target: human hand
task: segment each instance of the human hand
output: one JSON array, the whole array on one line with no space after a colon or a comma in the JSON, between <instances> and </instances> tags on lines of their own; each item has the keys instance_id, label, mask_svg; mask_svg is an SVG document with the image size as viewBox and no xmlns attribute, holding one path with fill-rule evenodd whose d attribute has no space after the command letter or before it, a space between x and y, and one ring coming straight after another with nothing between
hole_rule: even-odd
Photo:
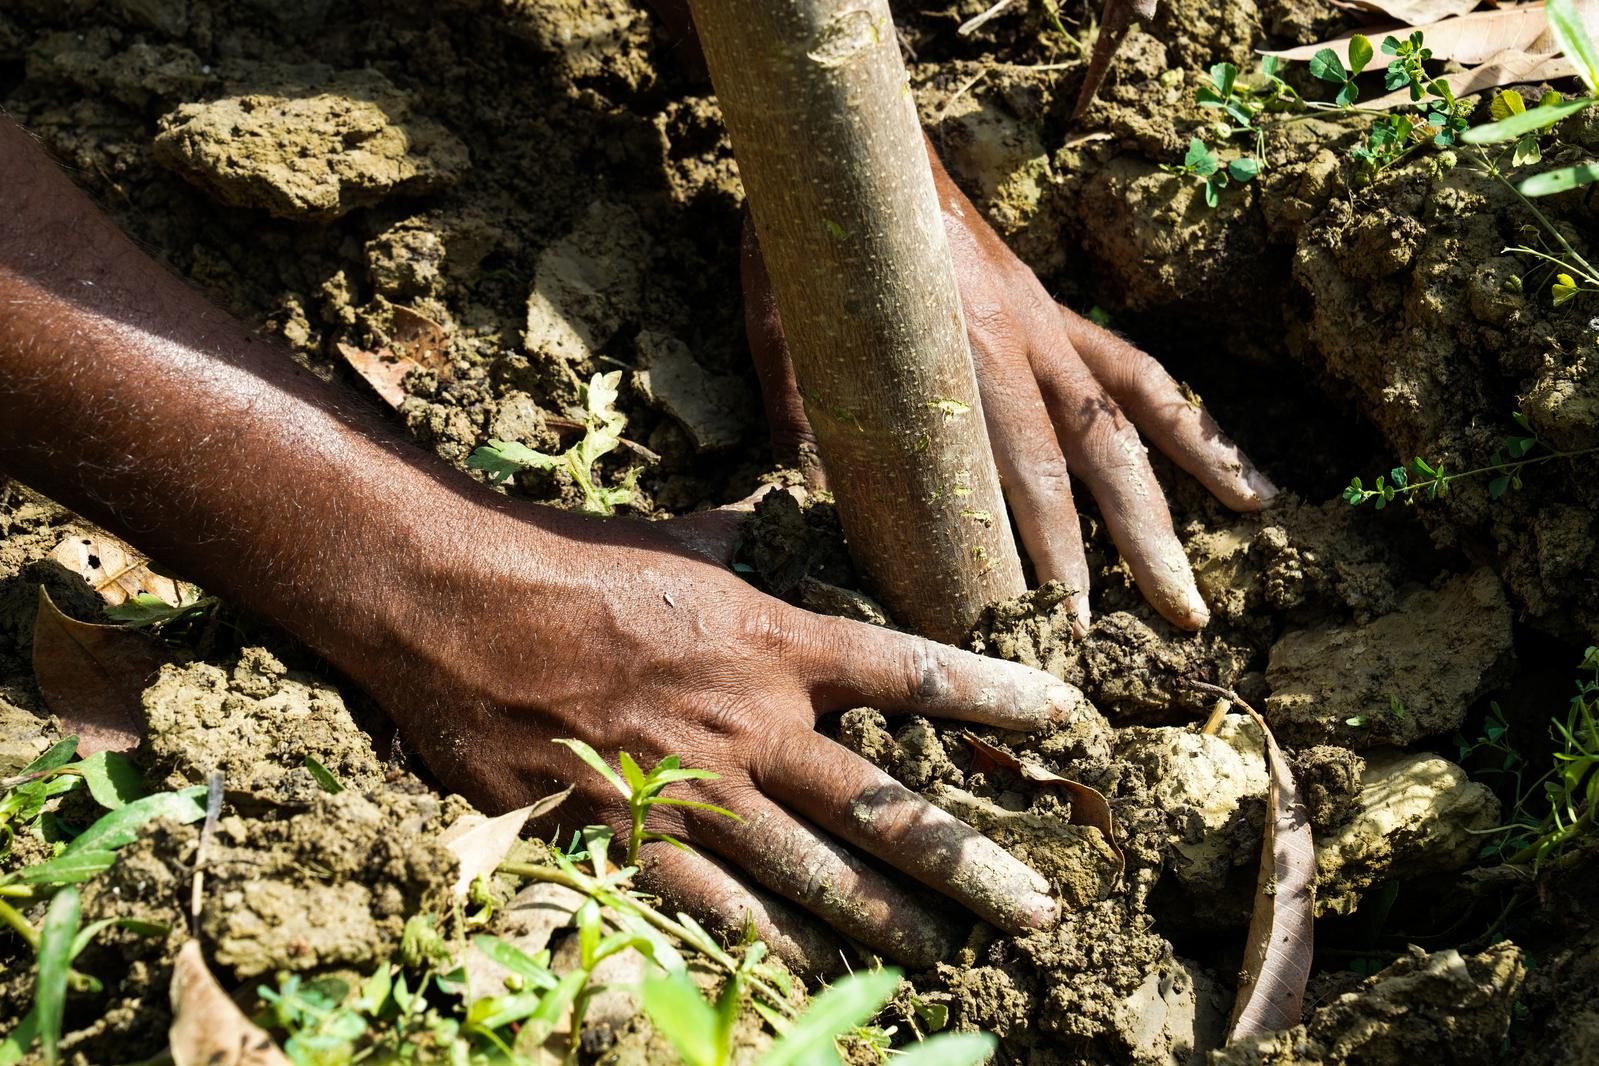
<instances>
[{"instance_id":1,"label":"human hand","mask_svg":"<svg viewBox=\"0 0 1599 1066\"><path fill-rule=\"evenodd\" d=\"M554 739L582 738L611 762L625 749L646 767L669 753L721 779L674 786L671 794L732 809L741 819L683 807L653 807L648 826L689 843L694 853L650 843L643 850L641 883L736 938L748 913L773 948L805 972L820 972L838 959L835 945L773 896L799 904L847 936L913 965L930 965L953 947L950 932L924 903L925 893L861 860L870 854L1012 933L1051 923L1057 911L1046 881L978 832L922 800L872 764L815 731L816 718L828 711L864 705L1025 730L1093 713L1076 690L1039 671L880 628L805 612L756 591L708 554L719 538L715 514L662 523L588 520L510 505L477 517L474 550L429 552L426 615L401 624L395 640L408 651L352 670L397 718L410 741L443 782L488 809L511 809L572 782L577 792L548 818L565 829L603 821L625 838L630 821L624 799Z\"/></svg>"},{"instance_id":2,"label":"human hand","mask_svg":"<svg viewBox=\"0 0 1599 1066\"><path fill-rule=\"evenodd\" d=\"M1147 600L1168 620L1185 629L1201 628L1209 618L1139 434L1141 434L1235 511L1258 511L1277 490L1152 357L1054 301L1032 271L1014 255L955 185L929 148L967 325L990 441L1018 533L1041 581L1058 579L1077 591L1072 603L1080 629L1089 626L1088 566L1068 474L1075 475L1094 495L1113 540ZM746 225L743 262L747 331L761 382L776 453L784 460L799 462L812 483L825 483L812 434L787 356L781 323L752 226Z\"/></svg>"}]
</instances>

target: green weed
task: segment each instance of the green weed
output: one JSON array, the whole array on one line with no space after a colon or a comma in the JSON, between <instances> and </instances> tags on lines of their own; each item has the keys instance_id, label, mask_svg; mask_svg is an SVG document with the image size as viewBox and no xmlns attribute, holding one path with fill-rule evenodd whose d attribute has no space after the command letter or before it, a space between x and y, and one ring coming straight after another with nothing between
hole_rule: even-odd
<instances>
[{"instance_id":1,"label":"green weed","mask_svg":"<svg viewBox=\"0 0 1599 1066\"><path fill-rule=\"evenodd\" d=\"M114 926L144 935L165 935L166 926L131 918L105 919L80 928L78 884L106 870L115 860L117 850L134 841L141 826L162 817L190 823L204 816L203 788L144 795L139 771L123 756L103 752L75 761L78 737L64 738L13 777L0 782L0 861L8 855L19 830L29 832L52 844L53 857L0 875L0 921L23 940L35 957L35 994L32 1008L0 1044L0 1066L15 1066L37 1042L47 1063L59 1062L59 1042L67 989L95 994L103 990L99 979L72 969L72 964L99 933ZM82 786L107 812L77 834L55 815L60 797ZM49 898L43 924L37 929L11 901L26 903Z\"/></svg>"},{"instance_id":2,"label":"green weed","mask_svg":"<svg viewBox=\"0 0 1599 1066\"><path fill-rule=\"evenodd\" d=\"M621 371L595 374L587 386L580 389L585 407L583 437L559 456L531 449L514 441L491 439L488 445L475 450L468 460L468 467L485 471L492 481L502 482L525 470L565 470L582 493L584 513L612 515L616 507L632 503L635 497L637 470L630 470L619 486L602 485L594 468L599 460L619 447L626 419L615 407L619 394Z\"/></svg>"},{"instance_id":3,"label":"green weed","mask_svg":"<svg viewBox=\"0 0 1599 1066\"><path fill-rule=\"evenodd\" d=\"M1522 473L1528 468L1561 459L1571 459L1599 451L1599 446L1566 451L1553 448L1538 438L1529 421L1520 411L1511 416L1522 432L1508 436L1490 458L1488 464L1456 473L1448 473L1443 462L1431 463L1417 456L1408 466L1395 466L1386 476L1379 475L1368 489L1360 477L1353 477L1341 496L1354 507L1370 502L1378 510L1397 500L1413 504L1417 498L1435 499L1447 494L1455 481L1490 474L1494 475L1488 484L1489 497L1496 499L1523 487Z\"/></svg>"},{"instance_id":4,"label":"green weed","mask_svg":"<svg viewBox=\"0 0 1599 1066\"><path fill-rule=\"evenodd\" d=\"M652 840L661 841L686 850L686 845L669 834L646 831L645 822L650 808L659 805L680 807L707 811L739 821L738 814L709 803L662 796L663 791L672 784L695 780L718 780L720 775L710 771L682 767L678 756L667 756L646 774L626 751L617 752L622 776L617 774L591 746L576 739L560 739L554 742L567 747L612 785L628 802L631 824L626 860L628 865L635 864L641 843Z\"/></svg>"},{"instance_id":5,"label":"green weed","mask_svg":"<svg viewBox=\"0 0 1599 1066\"><path fill-rule=\"evenodd\" d=\"M1588 647L1584 653L1574 695L1563 719L1552 718L1549 729L1557 745L1551 767L1529 784L1522 783L1528 767L1524 756L1510 743L1510 726L1498 704L1493 704L1482 736L1472 743L1457 735L1456 740L1461 760L1472 759L1484 765L1480 772L1509 779L1513 787L1514 804L1509 822L1490 832L1495 838L1483 847L1481 856L1537 869L1545 862L1558 857L1575 838L1592 831L1599 811L1599 649Z\"/></svg>"}]
</instances>

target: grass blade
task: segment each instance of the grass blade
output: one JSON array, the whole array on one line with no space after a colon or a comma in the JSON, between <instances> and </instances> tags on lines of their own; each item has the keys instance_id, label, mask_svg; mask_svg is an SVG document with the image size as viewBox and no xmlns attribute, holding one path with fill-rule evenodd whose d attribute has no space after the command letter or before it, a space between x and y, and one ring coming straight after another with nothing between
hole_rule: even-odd
<instances>
[{"instance_id":1,"label":"grass blade","mask_svg":"<svg viewBox=\"0 0 1599 1066\"><path fill-rule=\"evenodd\" d=\"M873 1017L899 986L900 972L894 969L881 969L852 974L837 982L818 995L785 1035L771 1047L762 1061L763 1066L796 1066L830 1045L841 1034Z\"/></svg>"},{"instance_id":2,"label":"grass blade","mask_svg":"<svg viewBox=\"0 0 1599 1066\"><path fill-rule=\"evenodd\" d=\"M1572 0L1548 0L1545 9L1546 18L1557 42L1566 56L1578 69L1578 73L1591 92L1599 92L1599 54L1587 33L1581 14Z\"/></svg>"},{"instance_id":3,"label":"grass blade","mask_svg":"<svg viewBox=\"0 0 1599 1066\"><path fill-rule=\"evenodd\" d=\"M652 1024L664 1034L687 1066L720 1066L717 1042L717 1013L685 974L664 978L649 978L643 984L642 1005Z\"/></svg>"},{"instance_id":4,"label":"grass blade","mask_svg":"<svg viewBox=\"0 0 1599 1066\"><path fill-rule=\"evenodd\" d=\"M570 749L592 769L603 777L624 797L630 798L633 792L620 777L591 746L579 739L561 738L552 741Z\"/></svg>"},{"instance_id":5,"label":"grass blade","mask_svg":"<svg viewBox=\"0 0 1599 1066\"><path fill-rule=\"evenodd\" d=\"M37 976L34 1008L38 1022L38 1033L45 1061L53 1066L60 1061L59 1049L72 951L80 920L80 899L76 889L70 886L57 893L50 903L41 931L37 962Z\"/></svg>"},{"instance_id":6,"label":"grass blade","mask_svg":"<svg viewBox=\"0 0 1599 1066\"><path fill-rule=\"evenodd\" d=\"M180 791L159 793L136 800L101 817L68 845L62 856L92 851L112 851L136 840L139 829L158 818L170 818L182 824L189 824L205 817L205 786L194 786Z\"/></svg>"},{"instance_id":7,"label":"grass blade","mask_svg":"<svg viewBox=\"0 0 1599 1066\"><path fill-rule=\"evenodd\" d=\"M1545 196L1567 191L1599 180L1599 164L1586 163L1565 167L1531 176L1517 184L1517 188L1524 196L1531 197Z\"/></svg>"},{"instance_id":8,"label":"grass blade","mask_svg":"<svg viewBox=\"0 0 1599 1066\"><path fill-rule=\"evenodd\" d=\"M997 1045L997 1039L989 1033L947 1033L937 1035L909 1046L892 1060L896 1066L978 1066L989 1061Z\"/></svg>"},{"instance_id":9,"label":"grass blade","mask_svg":"<svg viewBox=\"0 0 1599 1066\"><path fill-rule=\"evenodd\" d=\"M1509 115L1501 120L1468 129L1462 136L1463 142L1471 144L1484 144L1501 143L1518 139L1526 134L1547 128L1595 104L1594 99L1578 98L1544 106L1539 106Z\"/></svg>"}]
</instances>

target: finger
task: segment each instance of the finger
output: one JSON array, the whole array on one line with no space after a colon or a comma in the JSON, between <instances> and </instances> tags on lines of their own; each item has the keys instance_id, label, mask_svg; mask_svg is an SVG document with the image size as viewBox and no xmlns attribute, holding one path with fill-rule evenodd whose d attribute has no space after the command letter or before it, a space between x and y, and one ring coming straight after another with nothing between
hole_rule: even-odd
<instances>
[{"instance_id":1,"label":"finger","mask_svg":"<svg viewBox=\"0 0 1599 1066\"><path fill-rule=\"evenodd\" d=\"M760 384L774 455L780 463L792 463L801 470L810 488L826 489L826 479L789 357L777 304L751 219L746 215L741 250L741 272L747 339Z\"/></svg>"},{"instance_id":2,"label":"finger","mask_svg":"<svg viewBox=\"0 0 1599 1066\"><path fill-rule=\"evenodd\" d=\"M1101 509L1108 530L1146 599L1167 619L1183 629L1199 629L1208 621L1209 612L1197 589L1186 555L1174 532L1166 502L1136 428L1084 364L1061 329L1040 329L1031 354L1035 373L1074 473L1088 485Z\"/></svg>"},{"instance_id":3,"label":"finger","mask_svg":"<svg viewBox=\"0 0 1599 1066\"><path fill-rule=\"evenodd\" d=\"M955 930L915 898L910 891L869 866L837 842L794 817L771 800L752 791L732 806L742 817L737 823L723 817L684 811L691 838L702 842L741 868L767 889L802 906L846 937L857 940L886 955L922 969L947 956L957 943Z\"/></svg>"},{"instance_id":4,"label":"finger","mask_svg":"<svg viewBox=\"0 0 1599 1066\"><path fill-rule=\"evenodd\" d=\"M807 497L806 490L801 486L782 487L764 484L754 493L733 503L681 516L660 526L667 532L677 537L681 543L725 566L731 565L737 545L739 532L759 501L771 491L785 491L803 504Z\"/></svg>"},{"instance_id":5,"label":"finger","mask_svg":"<svg viewBox=\"0 0 1599 1066\"><path fill-rule=\"evenodd\" d=\"M1258 511L1278 493L1276 487L1221 430L1209 413L1187 395L1156 360L1115 334L1065 309L1059 309L1068 337L1089 370L1153 445L1201 482L1224 504L1237 511Z\"/></svg>"},{"instance_id":6,"label":"finger","mask_svg":"<svg viewBox=\"0 0 1599 1066\"><path fill-rule=\"evenodd\" d=\"M1067 464L1023 347L1006 350L1009 333L973 332L973 354L979 365L985 421L1005 495L1013 513L1019 534L1040 581L1060 580L1073 591L1069 602L1074 615L1075 635L1081 637L1089 628L1089 573L1080 524L1073 499Z\"/></svg>"},{"instance_id":7,"label":"finger","mask_svg":"<svg viewBox=\"0 0 1599 1066\"><path fill-rule=\"evenodd\" d=\"M751 888L719 862L703 854L660 843L647 845L641 852L642 860L636 884L644 891L660 896L670 910L690 913L725 943L739 943L750 924L777 957L807 981L834 977L843 967L841 944L809 916L765 892Z\"/></svg>"},{"instance_id":8,"label":"finger","mask_svg":"<svg viewBox=\"0 0 1599 1066\"><path fill-rule=\"evenodd\" d=\"M865 704L887 712L915 713L979 723L1014 730L1034 730L1049 724L1069 723L1086 714L1095 713L1077 688L1034 668L957 649L952 646L842 618L809 615L806 646L813 650L808 674L817 680L811 692L818 713Z\"/></svg>"},{"instance_id":9,"label":"finger","mask_svg":"<svg viewBox=\"0 0 1599 1066\"><path fill-rule=\"evenodd\" d=\"M756 779L764 791L822 827L950 897L1004 931L1017 935L1054 923L1059 912L1045 879L984 835L922 799L869 762L814 732L771 752L770 763Z\"/></svg>"}]
</instances>

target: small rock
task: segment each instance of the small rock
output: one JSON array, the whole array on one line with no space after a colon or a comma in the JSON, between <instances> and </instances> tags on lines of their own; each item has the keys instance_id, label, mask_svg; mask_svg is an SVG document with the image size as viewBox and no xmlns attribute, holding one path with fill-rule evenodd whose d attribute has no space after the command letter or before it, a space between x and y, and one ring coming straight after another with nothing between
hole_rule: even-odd
<instances>
[{"instance_id":1,"label":"small rock","mask_svg":"<svg viewBox=\"0 0 1599 1066\"><path fill-rule=\"evenodd\" d=\"M642 223L633 209L596 199L573 230L543 250L537 261L533 288L528 301L525 342L527 352L562 362L575 370L588 361L616 335L623 325L639 318L642 296L642 276L648 252Z\"/></svg>"},{"instance_id":2,"label":"small rock","mask_svg":"<svg viewBox=\"0 0 1599 1066\"><path fill-rule=\"evenodd\" d=\"M1479 833L1498 824L1499 804L1489 788L1469 780L1464 770L1440 756L1428 753L1387 752L1368 756L1366 771L1362 774L1358 813L1337 831L1317 836L1316 914L1351 914L1365 892L1394 877L1410 878L1461 868L1470 862L1484 839Z\"/></svg>"},{"instance_id":3,"label":"small rock","mask_svg":"<svg viewBox=\"0 0 1599 1066\"><path fill-rule=\"evenodd\" d=\"M372 69L337 72L314 66L260 68L246 90L230 86L231 95L205 103L187 103L162 117L154 148L157 160L228 205L263 208L279 218L330 219L396 194L418 194L453 183L468 166L468 151L461 141L436 121L411 114L411 97Z\"/></svg>"},{"instance_id":4,"label":"small rock","mask_svg":"<svg viewBox=\"0 0 1599 1066\"><path fill-rule=\"evenodd\" d=\"M46 721L0 698L0 777L14 774L42 754L50 746L41 733Z\"/></svg>"},{"instance_id":5,"label":"small rock","mask_svg":"<svg viewBox=\"0 0 1599 1066\"><path fill-rule=\"evenodd\" d=\"M714 374L702 369L683 342L661 333L641 332L637 339L639 358L633 382L650 404L677 420L687 432L697 451L734 447L742 442L751 425L754 397L742 379L729 375Z\"/></svg>"},{"instance_id":6,"label":"small rock","mask_svg":"<svg viewBox=\"0 0 1599 1066\"><path fill-rule=\"evenodd\" d=\"M1521 949L1504 941L1469 959L1452 949L1429 955L1413 946L1409 954L1351 991L1316 1009L1305 1023L1285 1031L1244 1038L1210 1055L1208 1066L1407 1066L1419 1062L1482 1064L1501 1061L1501 1048L1526 970Z\"/></svg>"},{"instance_id":7,"label":"small rock","mask_svg":"<svg viewBox=\"0 0 1599 1066\"><path fill-rule=\"evenodd\" d=\"M1318 832L1327 832L1347 822L1359 809L1362 776L1366 768L1366 761L1350 749L1327 745L1320 745L1289 753L1294 778L1314 829Z\"/></svg>"},{"instance_id":8,"label":"small rock","mask_svg":"<svg viewBox=\"0 0 1599 1066\"><path fill-rule=\"evenodd\" d=\"M1165 813L1177 830L1173 840L1171 870L1186 890L1222 893L1234 868L1256 865L1258 854L1268 781L1262 734L1245 715L1226 715L1215 735L1181 727L1127 728L1117 733L1117 757L1143 766L1151 785L1150 802Z\"/></svg>"},{"instance_id":9,"label":"small rock","mask_svg":"<svg viewBox=\"0 0 1599 1066\"><path fill-rule=\"evenodd\" d=\"M1512 658L1511 611L1498 578L1487 568L1448 581L1437 591L1417 588L1401 598L1396 610L1366 625L1331 625L1286 633L1272 649L1265 677L1273 690L1263 712L1279 740L1288 746L1334 743L1359 750L1385 745L1402 746L1459 728L1470 703L1502 674Z\"/></svg>"}]
</instances>

